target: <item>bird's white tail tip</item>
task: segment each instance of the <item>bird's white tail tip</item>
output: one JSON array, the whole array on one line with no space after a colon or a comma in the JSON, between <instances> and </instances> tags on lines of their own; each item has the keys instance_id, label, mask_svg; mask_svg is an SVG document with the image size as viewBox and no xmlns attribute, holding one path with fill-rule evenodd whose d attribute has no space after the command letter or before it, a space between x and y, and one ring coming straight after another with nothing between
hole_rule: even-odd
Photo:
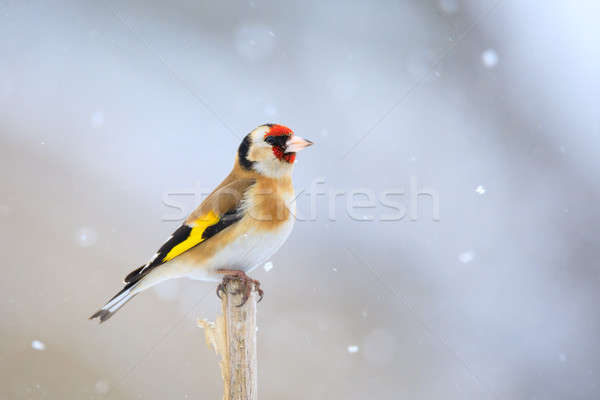
<instances>
[{"instance_id":1,"label":"bird's white tail tip","mask_svg":"<svg viewBox=\"0 0 600 400\"><path fill-rule=\"evenodd\" d=\"M126 303L131 299L137 294L133 289L135 288L131 284L126 286L110 300L100 309L88 318L91 320L99 317L99 322L102 323L108 319Z\"/></svg>"}]
</instances>

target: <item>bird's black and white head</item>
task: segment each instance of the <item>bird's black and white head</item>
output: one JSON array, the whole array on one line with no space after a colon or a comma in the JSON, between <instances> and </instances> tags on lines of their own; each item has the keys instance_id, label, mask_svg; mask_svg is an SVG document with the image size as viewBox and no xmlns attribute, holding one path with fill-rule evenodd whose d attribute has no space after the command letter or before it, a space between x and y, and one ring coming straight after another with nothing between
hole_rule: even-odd
<instances>
[{"instance_id":1,"label":"bird's black and white head","mask_svg":"<svg viewBox=\"0 0 600 400\"><path fill-rule=\"evenodd\" d=\"M267 124L258 127L248 134L243 140L238 149L238 159L240 167L248 170L252 170L265 176L275 178L283 176L291 173L297 152L308 146L312 145L312 142L301 137L295 135L292 130L282 125L272 124Z\"/></svg>"}]
</instances>

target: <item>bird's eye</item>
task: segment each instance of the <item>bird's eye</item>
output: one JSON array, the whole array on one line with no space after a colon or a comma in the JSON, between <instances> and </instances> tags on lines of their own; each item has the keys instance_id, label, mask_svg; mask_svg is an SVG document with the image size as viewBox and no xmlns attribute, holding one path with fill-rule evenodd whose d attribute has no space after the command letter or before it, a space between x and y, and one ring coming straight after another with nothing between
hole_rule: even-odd
<instances>
[{"instance_id":1,"label":"bird's eye","mask_svg":"<svg viewBox=\"0 0 600 400\"><path fill-rule=\"evenodd\" d=\"M290 138L286 135L270 135L264 138L265 142L273 146L276 146L284 149L286 141Z\"/></svg>"}]
</instances>

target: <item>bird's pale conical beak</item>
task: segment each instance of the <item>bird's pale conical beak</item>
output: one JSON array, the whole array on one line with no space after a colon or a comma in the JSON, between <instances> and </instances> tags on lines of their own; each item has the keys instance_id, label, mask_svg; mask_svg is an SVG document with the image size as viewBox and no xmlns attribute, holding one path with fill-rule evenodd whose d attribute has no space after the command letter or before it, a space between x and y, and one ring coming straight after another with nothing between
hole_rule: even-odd
<instances>
[{"instance_id":1,"label":"bird's pale conical beak","mask_svg":"<svg viewBox=\"0 0 600 400\"><path fill-rule=\"evenodd\" d=\"M314 143L309 140L305 139L299 136L294 135L289 139L287 140L285 153L297 152L298 151L313 144Z\"/></svg>"}]
</instances>

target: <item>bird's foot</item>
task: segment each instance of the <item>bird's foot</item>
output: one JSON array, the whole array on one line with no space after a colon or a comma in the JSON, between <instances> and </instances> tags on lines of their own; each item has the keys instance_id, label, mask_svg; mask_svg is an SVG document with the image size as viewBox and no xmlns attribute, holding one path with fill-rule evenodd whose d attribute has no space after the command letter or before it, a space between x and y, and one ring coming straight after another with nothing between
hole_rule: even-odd
<instances>
[{"instance_id":1,"label":"bird's foot","mask_svg":"<svg viewBox=\"0 0 600 400\"><path fill-rule=\"evenodd\" d=\"M262 300L264 293L260 286L260 282L247 276L244 271L238 270L223 269L219 269L216 273L224 274L223 280L217 287L216 293L219 298L222 299L221 293L226 293L226 288L227 284L233 280L238 280L242 282L244 289L243 293L242 302L237 306L239 307L243 306L247 301L251 293L253 287L258 292L259 298L258 303Z\"/></svg>"}]
</instances>

